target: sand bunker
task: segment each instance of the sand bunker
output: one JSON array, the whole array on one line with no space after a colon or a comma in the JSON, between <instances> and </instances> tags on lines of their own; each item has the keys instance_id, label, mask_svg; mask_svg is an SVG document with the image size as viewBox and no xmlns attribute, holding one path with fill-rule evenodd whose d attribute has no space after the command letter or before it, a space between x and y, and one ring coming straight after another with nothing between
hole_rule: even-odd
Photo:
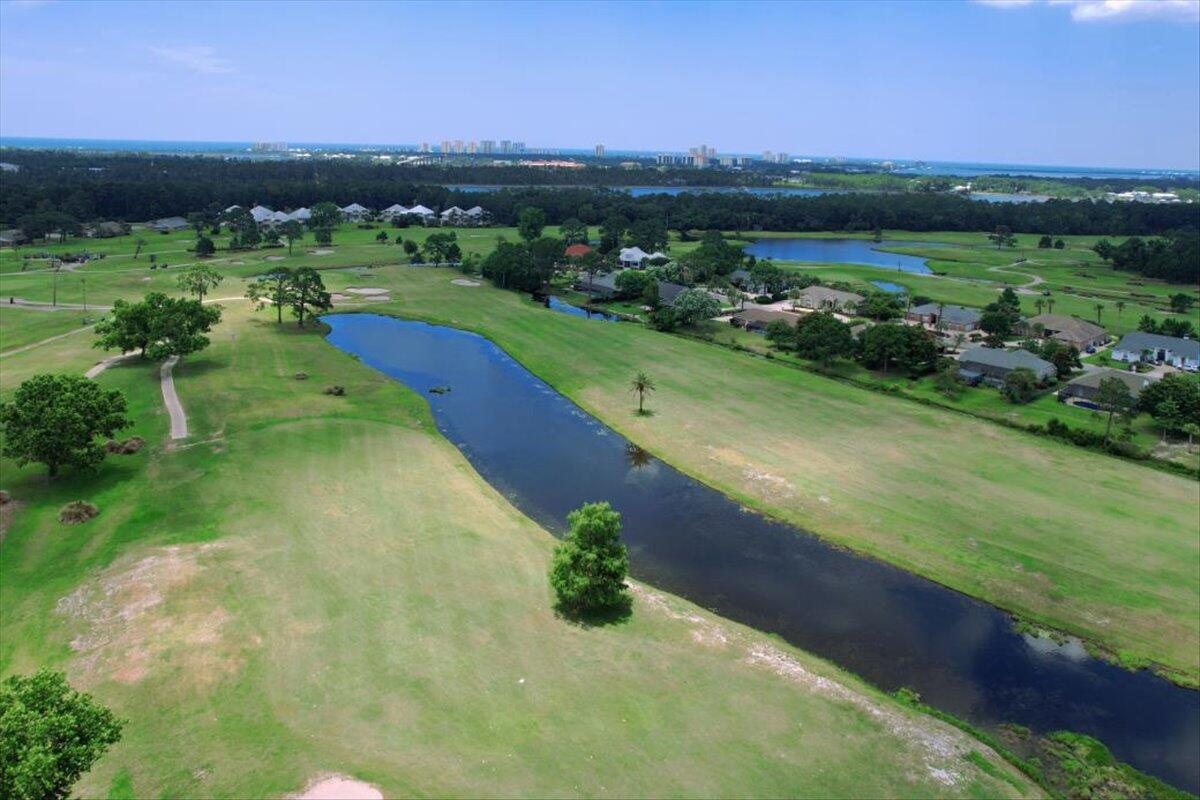
<instances>
[{"instance_id":1,"label":"sand bunker","mask_svg":"<svg viewBox=\"0 0 1200 800\"><path fill-rule=\"evenodd\" d=\"M466 279L459 278L451 280L452 284L460 286L473 287L477 287L481 285L480 282Z\"/></svg>"},{"instance_id":2,"label":"sand bunker","mask_svg":"<svg viewBox=\"0 0 1200 800\"><path fill-rule=\"evenodd\" d=\"M329 255L334 253L334 250L330 249L315 249L311 250L307 250L308 254L315 255Z\"/></svg>"},{"instance_id":3,"label":"sand bunker","mask_svg":"<svg viewBox=\"0 0 1200 800\"><path fill-rule=\"evenodd\" d=\"M267 261L280 261L285 259L285 256L272 255L270 256L266 256L264 260Z\"/></svg>"},{"instance_id":4,"label":"sand bunker","mask_svg":"<svg viewBox=\"0 0 1200 800\"><path fill-rule=\"evenodd\" d=\"M337 775L329 775L320 777L309 783L301 794L291 796L292 800L382 800L383 794L379 789L369 784L348 777Z\"/></svg>"},{"instance_id":5,"label":"sand bunker","mask_svg":"<svg viewBox=\"0 0 1200 800\"><path fill-rule=\"evenodd\" d=\"M384 288L374 287L349 287L344 291L354 294L369 296L373 296L386 295L389 290Z\"/></svg>"},{"instance_id":6,"label":"sand bunker","mask_svg":"<svg viewBox=\"0 0 1200 800\"><path fill-rule=\"evenodd\" d=\"M330 294L330 299L335 302L340 302L345 301L351 298L347 295L335 292Z\"/></svg>"}]
</instances>

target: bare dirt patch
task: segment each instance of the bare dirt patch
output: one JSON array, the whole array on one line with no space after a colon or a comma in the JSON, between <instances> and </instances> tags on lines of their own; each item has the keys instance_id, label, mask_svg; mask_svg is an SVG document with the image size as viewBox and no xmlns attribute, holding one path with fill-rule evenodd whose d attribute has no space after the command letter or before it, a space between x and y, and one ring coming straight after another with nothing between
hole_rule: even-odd
<instances>
[{"instance_id":1,"label":"bare dirt patch","mask_svg":"<svg viewBox=\"0 0 1200 800\"><path fill-rule=\"evenodd\" d=\"M383 794L376 786L341 775L323 775L310 782L300 794L289 796L291 800L382 800Z\"/></svg>"},{"instance_id":2,"label":"bare dirt patch","mask_svg":"<svg viewBox=\"0 0 1200 800\"><path fill-rule=\"evenodd\" d=\"M69 647L77 653L70 664L71 676L87 686L110 680L134 684L157 672L180 677L183 686L205 688L238 671L243 660L240 645L231 632L231 614L215 599L220 593L205 567L217 544L163 547L140 559L119 561L57 602L56 611L69 619L75 631Z\"/></svg>"},{"instance_id":3,"label":"bare dirt patch","mask_svg":"<svg viewBox=\"0 0 1200 800\"><path fill-rule=\"evenodd\" d=\"M455 285L469 287L477 287L481 285L480 282L468 279L458 278L450 280L450 282Z\"/></svg>"}]
</instances>

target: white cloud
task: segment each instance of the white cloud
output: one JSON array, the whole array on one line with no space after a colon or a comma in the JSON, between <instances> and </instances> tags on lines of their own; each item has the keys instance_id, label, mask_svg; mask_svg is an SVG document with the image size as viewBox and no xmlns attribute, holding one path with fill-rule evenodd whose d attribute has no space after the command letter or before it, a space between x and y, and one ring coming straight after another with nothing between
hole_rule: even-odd
<instances>
[{"instance_id":1,"label":"white cloud","mask_svg":"<svg viewBox=\"0 0 1200 800\"><path fill-rule=\"evenodd\" d=\"M1042 2L1054 6L1063 6L1069 8L1072 19L1080 22L1149 20L1196 23L1200 21L1200 0L975 0L980 4L998 8L1009 8L1026 7Z\"/></svg>"},{"instance_id":2,"label":"white cloud","mask_svg":"<svg viewBox=\"0 0 1200 800\"><path fill-rule=\"evenodd\" d=\"M227 74L236 73L237 69L227 60L216 55L213 47L194 45L175 47L149 47L150 52L165 62L176 64L200 74Z\"/></svg>"}]
</instances>

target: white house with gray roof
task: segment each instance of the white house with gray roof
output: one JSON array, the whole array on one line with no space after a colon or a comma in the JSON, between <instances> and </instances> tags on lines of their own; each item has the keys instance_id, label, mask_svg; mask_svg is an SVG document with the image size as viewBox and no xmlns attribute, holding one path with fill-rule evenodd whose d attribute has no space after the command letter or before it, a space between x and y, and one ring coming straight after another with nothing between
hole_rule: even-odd
<instances>
[{"instance_id":1,"label":"white house with gray roof","mask_svg":"<svg viewBox=\"0 0 1200 800\"><path fill-rule=\"evenodd\" d=\"M369 209L355 202L348 205L340 209L344 218L349 221L355 222L364 220L371 214Z\"/></svg>"},{"instance_id":2,"label":"white house with gray roof","mask_svg":"<svg viewBox=\"0 0 1200 800\"><path fill-rule=\"evenodd\" d=\"M1179 338L1137 331L1126 334L1112 350L1111 357L1115 360L1132 363L1144 361L1165 363L1180 369L1193 372L1200 370L1200 341L1187 338Z\"/></svg>"}]
</instances>

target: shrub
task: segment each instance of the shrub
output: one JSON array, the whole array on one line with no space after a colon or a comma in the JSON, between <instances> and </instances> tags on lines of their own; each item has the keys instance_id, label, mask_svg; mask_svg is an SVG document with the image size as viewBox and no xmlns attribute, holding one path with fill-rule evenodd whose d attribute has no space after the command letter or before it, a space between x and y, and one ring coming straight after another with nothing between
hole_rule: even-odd
<instances>
[{"instance_id":1,"label":"shrub","mask_svg":"<svg viewBox=\"0 0 1200 800\"><path fill-rule=\"evenodd\" d=\"M754 302L758 304L769 304L774 302L770 296L766 295L759 295L754 298Z\"/></svg>"},{"instance_id":2,"label":"shrub","mask_svg":"<svg viewBox=\"0 0 1200 800\"><path fill-rule=\"evenodd\" d=\"M294 374L294 379L300 381L305 380L309 377L307 373L303 372L298 372Z\"/></svg>"},{"instance_id":3,"label":"shrub","mask_svg":"<svg viewBox=\"0 0 1200 800\"><path fill-rule=\"evenodd\" d=\"M345 390L343 386L337 385L325 387L324 394L335 396L345 396Z\"/></svg>"},{"instance_id":4,"label":"shrub","mask_svg":"<svg viewBox=\"0 0 1200 800\"><path fill-rule=\"evenodd\" d=\"M77 500L69 503L62 507L59 513L59 519L60 523L72 525L80 524L89 520L98 514L98 506L81 500Z\"/></svg>"}]
</instances>

